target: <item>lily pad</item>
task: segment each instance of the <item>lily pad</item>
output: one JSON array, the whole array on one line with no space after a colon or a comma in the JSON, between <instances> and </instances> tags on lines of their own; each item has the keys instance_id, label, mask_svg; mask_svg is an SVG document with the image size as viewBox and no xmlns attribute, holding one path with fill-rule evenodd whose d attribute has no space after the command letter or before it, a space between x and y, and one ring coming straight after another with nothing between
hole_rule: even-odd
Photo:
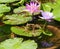
<instances>
[{"instance_id":1,"label":"lily pad","mask_svg":"<svg viewBox=\"0 0 60 49\"><path fill-rule=\"evenodd\" d=\"M19 0L0 0L0 3L11 3Z\"/></svg>"},{"instance_id":2,"label":"lily pad","mask_svg":"<svg viewBox=\"0 0 60 49\"><path fill-rule=\"evenodd\" d=\"M10 7L9 7L4 4L0 4L0 13L9 12L11 10Z\"/></svg>"},{"instance_id":3,"label":"lily pad","mask_svg":"<svg viewBox=\"0 0 60 49\"><path fill-rule=\"evenodd\" d=\"M3 15L5 14L0 14L0 19Z\"/></svg>"},{"instance_id":4,"label":"lily pad","mask_svg":"<svg viewBox=\"0 0 60 49\"><path fill-rule=\"evenodd\" d=\"M25 26L24 28L20 27L11 27L11 31L16 34L18 35L30 37L35 37L41 35L42 32L41 29L36 29L34 33L33 30L25 30Z\"/></svg>"},{"instance_id":5,"label":"lily pad","mask_svg":"<svg viewBox=\"0 0 60 49\"><path fill-rule=\"evenodd\" d=\"M52 6L51 8L52 3L46 3L42 4L44 12L45 11L49 11L50 12L52 8Z\"/></svg>"},{"instance_id":6,"label":"lily pad","mask_svg":"<svg viewBox=\"0 0 60 49\"><path fill-rule=\"evenodd\" d=\"M22 44L20 43L24 40L21 38L16 38L12 39L9 39L4 41L0 44L0 48L1 47L4 49L14 49L15 46L20 44ZM18 47L19 47L20 46L18 46ZM17 49L17 48L16 47L16 49Z\"/></svg>"},{"instance_id":7,"label":"lily pad","mask_svg":"<svg viewBox=\"0 0 60 49\"><path fill-rule=\"evenodd\" d=\"M19 7L13 10L15 11L12 12L17 13L19 14L20 13L25 13L27 15L31 15L29 12L25 11L26 7L24 6L20 6L22 7ZM38 12L37 11L37 13L38 13Z\"/></svg>"},{"instance_id":8,"label":"lily pad","mask_svg":"<svg viewBox=\"0 0 60 49\"><path fill-rule=\"evenodd\" d=\"M0 48L5 49L25 49L23 48L28 49L36 49L37 47L37 45L34 40L28 40L23 42L23 39L21 38L15 38L11 39L8 39L2 42L1 41Z\"/></svg>"},{"instance_id":9,"label":"lily pad","mask_svg":"<svg viewBox=\"0 0 60 49\"><path fill-rule=\"evenodd\" d=\"M51 9L53 9L54 19L58 21L60 21L60 8L59 10L60 6L60 0L56 0L56 2L52 4L53 3L46 3L42 4L44 12L45 11L49 11L50 13Z\"/></svg>"},{"instance_id":10,"label":"lily pad","mask_svg":"<svg viewBox=\"0 0 60 49\"><path fill-rule=\"evenodd\" d=\"M14 13L19 13L23 12L26 7L24 6L20 6L22 7L19 7L15 9L14 8Z\"/></svg>"},{"instance_id":11,"label":"lily pad","mask_svg":"<svg viewBox=\"0 0 60 49\"><path fill-rule=\"evenodd\" d=\"M53 12L54 14L54 19L58 21L60 21L60 8L59 10L60 6L60 0L57 0L57 2L55 4Z\"/></svg>"},{"instance_id":12,"label":"lily pad","mask_svg":"<svg viewBox=\"0 0 60 49\"><path fill-rule=\"evenodd\" d=\"M14 14L10 15L6 15L4 18L3 16L3 23L13 25L23 24L33 19L31 18L33 17L28 17L24 14Z\"/></svg>"}]
</instances>

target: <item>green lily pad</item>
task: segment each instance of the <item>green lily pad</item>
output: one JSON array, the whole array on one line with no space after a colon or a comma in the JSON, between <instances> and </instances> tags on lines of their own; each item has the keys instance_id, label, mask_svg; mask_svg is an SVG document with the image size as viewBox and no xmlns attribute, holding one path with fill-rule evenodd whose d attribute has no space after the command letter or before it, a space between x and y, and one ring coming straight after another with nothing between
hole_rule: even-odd
<instances>
[{"instance_id":1,"label":"green lily pad","mask_svg":"<svg viewBox=\"0 0 60 49\"><path fill-rule=\"evenodd\" d=\"M26 10L26 7L24 6L20 6L22 7L19 7L13 10L15 11L12 12L17 13L19 14L20 13L25 13L27 15L32 15L28 12L24 10ZM38 12L37 11L37 13L38 13Z\"/></svg>"},{"instance_id":2,"label":"green lily pad","mask_svg":"<svg viewBox=\"0 0 60 49\"><path fill-rule=\"evenodd\" d=\"M4 41L0 44L0 48L1 47L4 49L15 49L12 47L15 47L17 45L22 44L20 43L24 40L21 38L15 38L13 39L9 39ZM16 48L20 46L18 46L15 48L18 49Z\"/></svg>"},{"instance_id":3,"label":"green lily pad","mask_svg":"<svg viewBox=\"0 0 60 49\"><path fill-rule=\"evenodd\" d=\"M21 44L20 49L37 49L37 42L36 44L34 40L28 40L26 41L25 41Z\"/></svg>"},{"instance_id":4,"label":"green lily pad","mask_svg":"<svg viewBox=\"0 0 60 49\"><path fill-rule=\"evenodd\" d=\"M60 8L59 10L60 6L58 6L54 9L53 14L54 12L54 19L58 21L60 21Z\"/></svg>"},{"instance_id":5,"label":"green lily pad","mask_svg":"<svg viewBox=\"0 0 60 49\"><path fill-rule=\"evenodd\" d=\"M8 39L2 42L1 41L0 48L5 49L25 49L23 48L28 49L36 49L37 47L37 45L34 40L28 40L23 42L23 39L21 38L15 38L11 39Z\"/></svg>"},{"instance_id":6,"label":"green lily pad","mask_svg":"<svg viewBox=\"0 0 60 49\"><path fill-rule=\"evenodd\" d=\"M27 0L20 0L19 4L23 5L25 1L26 3L27 1Z\"/></svg>"},{"instance_id":7,"label":"green lily pad","mask_svg":"<svg viewBox=\"0 0 60 49\"><path fill-rule=\"evenodd\" d=\"M20 3L22 5L26 2L30 2L32 0L20 0L19 4Z\"/></svg>"},{"instance_id":8,"label":"green lily pad","mask_svg":"<svg viewBox=\"0 0 60 49\"><path fill-rule=\"evenodd\" d=\"M4 4L0 4L0 13L9 12L11 10L10 7L9 7Z\"/></svg>"},{"instance_id":9,"label":"green lily pad","mask_svg":"<svg viewBox=\"0 0 60 49\"><path fill-rule=\"evenodd\" d=\"M56 0L58 1L55 3L53 12L54 14L54 19L58 21L60 21L60 8L59 10L60 6L60 0Z\"/></svg>"},{"instance_id":10,"label":"green lily pad","mask_svg":"<svg viewBox=\"0 0 60 49\"><path fill-rule=\"evenodd\" d=\"M49 11L50 12L52 8L52 6L51 8L52 3L46 3L42 4L44 12L45 11Z\"/></svg>"},{"instance_id":11,"label":"green lily pad","mask_svg":"<svg viewBox=\"0 0 60 49\"><path fill-rule=\"evenodd\" d=\"M18 35L30 37L35 37L41 35L42 32L41 29L36 29L34 33L33 30L25 30L25 26L24 28L20 27L21 28L17 27L11 27L11 31L16 34Z\"/></svg>"},{"instance_id":12,"label":"green lily pad","mask_svg":"<svg viewBox=\"0 0 60 49\"><path fill-rule=\"evenodd\" d=\"M11 3L19 0L0 0L0 3Z\"/></svg>"},{"instance_id":13,"label":"green lily pad","mask_svg":"<svg viewBox=\"0 0 60 49\"><path fill-rule=\"evenodd\" d=\"M14 8L14 13L19 13L23 12L26 7L24 6L20 6L22 7L19 7L15 9Z\"/></svg>"},{"instance_id":14,"label":"green lily pad","mask_svg":"<svg viewBox=\"0 0 60 49\"><path fill-rule=\"evenodd\" d=\"M44 12L45 11L51 11L49 10L53 9L54 19L58 21L60 21L60 8L59 10L60 6L60 0L56 0L56 2L52 4L53 3L46 3L42 4Z\"/></svg>"},{"instance_id":15,"label":"green lily pad","mask_svg":"<svg viewBox=\"0 0 60 49\"><path fill-rule=\"evenodd\" d=\"M3 15L5 14L0 14L0 19Z\"/></svg>"},{"instance_id":16,"label":"green lily pad","mask_svg":"<svg viewBox=\"0 0 60 49\"><path fill-rule=\"evenodd\" d=\"M10 15L6 15L4 18L3 16L3 23L13 25L23 24L33 19L31 18L33 17L28 17L24 14L14 14Z\"/></svg>"}]
</instances>

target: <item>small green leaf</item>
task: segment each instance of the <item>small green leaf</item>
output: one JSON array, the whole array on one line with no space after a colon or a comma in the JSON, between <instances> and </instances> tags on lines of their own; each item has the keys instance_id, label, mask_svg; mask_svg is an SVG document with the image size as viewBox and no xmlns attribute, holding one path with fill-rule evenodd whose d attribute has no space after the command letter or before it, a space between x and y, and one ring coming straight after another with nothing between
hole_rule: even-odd
<instances>
[{"instance_id":1,"label":"small green leaf","mask_svg":"<svg viewBox=\"0 0 60 49\"><path fill-rule=\"evenodd\" d=\"M45 35L52 36L53 35L51 31L47 30L46 30L42 33Z\"/></svg>"}]
</instances>

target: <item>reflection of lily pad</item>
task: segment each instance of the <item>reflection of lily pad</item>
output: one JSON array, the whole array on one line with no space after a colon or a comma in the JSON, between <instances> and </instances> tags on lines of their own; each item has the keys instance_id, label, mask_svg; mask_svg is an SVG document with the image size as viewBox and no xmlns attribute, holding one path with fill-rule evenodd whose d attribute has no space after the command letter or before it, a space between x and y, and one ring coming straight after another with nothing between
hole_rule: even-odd
<instances>
[{"instance_id":1,"label":"reflection of lily pad","mask_svg":"<svg viewBox=\"0 0 60 49\"><path fill-rule=\"evenodd\" d=\"M37 47L37 45L34 40L29 40L25 41L24 42L22 38L12 38L14 39L10 39L3 41L5 42L1 42L0 47L2 49L36 49Z\"/></svg>"},{"instance_id":2,"label":"reflection of lily pad","mask_svg":"<svg viewBox=\"0 0 60 49\"><path fill-rule=\"evenodd\" d=\"M24 28L20 27L22 28L17 27L13 27L11 28L12 32L13 32L18 35L31 37L35 37L41 35L42 32L41 29L36 29L34 33L33 31L34 30L31 30L27 29L29 30L25 30L25 26Z\"/></svg>"},{"instance_id":3,"label":"reflection of lily pad","mask_svg":"<svg viewBox=\"0 0 60 49\"><path fill-rule=\"evenodd\" d=\"M26 17L26 15L24 14L19 14L21 15L15 14L11 15L6 15L3 19L3 23L8 24L14 25L23 24L33 19L31 18L33 17Z\"/></svg>"}]
</instances>

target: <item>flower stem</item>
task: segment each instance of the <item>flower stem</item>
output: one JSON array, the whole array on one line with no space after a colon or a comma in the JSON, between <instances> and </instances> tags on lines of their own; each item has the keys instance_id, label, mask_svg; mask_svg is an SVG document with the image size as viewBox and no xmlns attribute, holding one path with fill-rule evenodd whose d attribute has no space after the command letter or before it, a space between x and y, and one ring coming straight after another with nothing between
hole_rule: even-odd
<instances>
[{"instance_id":1,"label":"flower stem","mask_svg":"<svg viewBox=\"0 0 60 49\"><path fill-rule=\"evenodd\" d=\"M11 38L14 38L15 36L15 34L13 33L11 33Z\"/></svg>"},{"instance_id":2,"label":"flower stem","mask_svg":"<svg viewBox=\"0 0 60 49\"><path fill-rule=\"evenodd\" d=\"M43 29L46 30L47 22L46 20L44 26L43 24Z\"/></svg>"}]
</instances>

